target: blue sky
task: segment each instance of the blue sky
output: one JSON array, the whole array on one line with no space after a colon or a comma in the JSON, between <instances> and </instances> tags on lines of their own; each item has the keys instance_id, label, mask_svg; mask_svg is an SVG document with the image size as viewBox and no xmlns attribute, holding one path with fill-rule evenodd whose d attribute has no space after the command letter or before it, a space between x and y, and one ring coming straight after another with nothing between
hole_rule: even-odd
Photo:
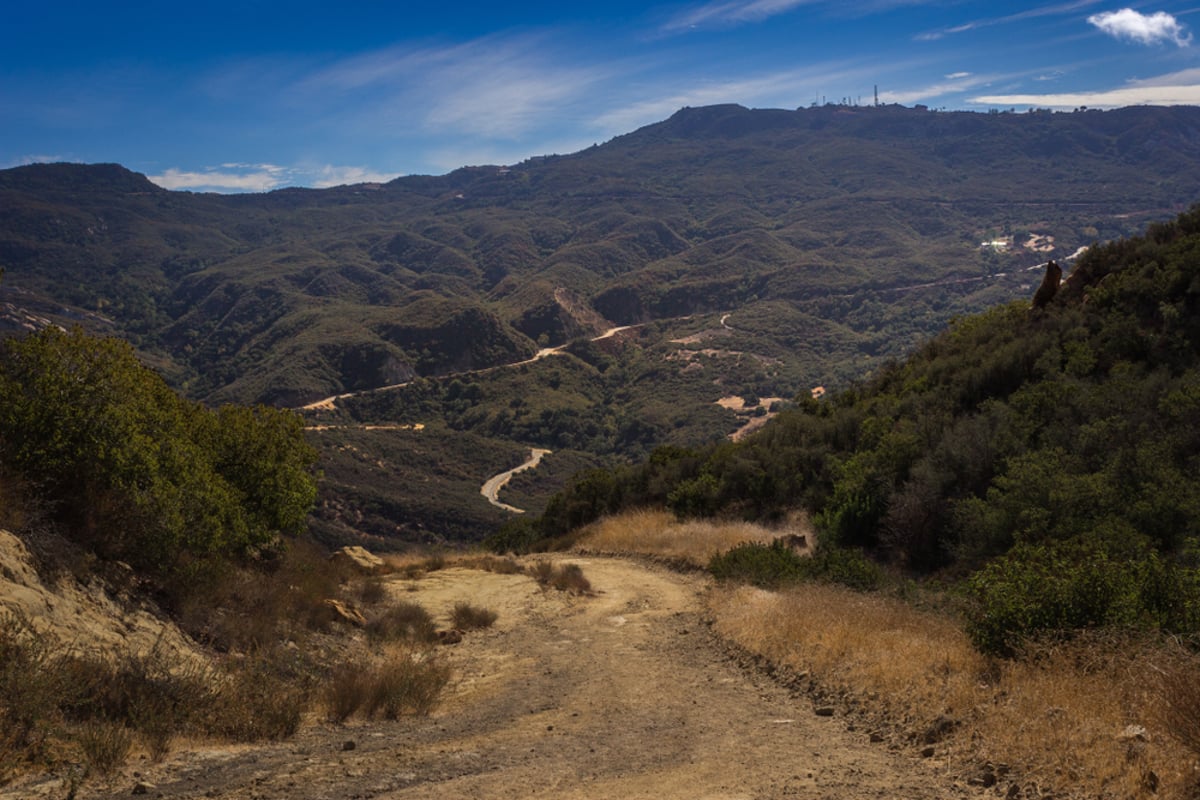
<instances>
[{"instance_id":1,"label":"blue sky","mask_svg":"<svg viewBox=\"0 0 1200 800\"><path fill-rule=\"evenodd\" d=\"M419 174L441 174L464 165L516 163L534 155L573 152L667 117L681 107L731 102L751 107L797 108L817 101L870 103L877 84L881 101L953 109L1110 107L1137 104L1200 104L1200 6L1170 1L1126 4L1087 0L1036 3L953 0L720 0L655 4L626 2L524 3L223 0L201 3L151 2L91 3L19 0L0 13L0 168L41 161L119 162L169 188L199 191L260 191L292 185L317 187Z\"/></svg>"}]
</instances>

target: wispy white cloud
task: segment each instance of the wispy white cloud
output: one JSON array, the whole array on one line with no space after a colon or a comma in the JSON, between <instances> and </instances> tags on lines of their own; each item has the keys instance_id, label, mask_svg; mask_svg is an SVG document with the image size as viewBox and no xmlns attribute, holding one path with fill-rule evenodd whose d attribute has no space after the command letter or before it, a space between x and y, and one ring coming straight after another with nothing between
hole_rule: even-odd
<instances>
[{"instance_id":1,"label":"wispy white cloud","mask_svg":"<svg viewBox=\"0 0 1200 800\"><path fill-rule=\"evenodd\" d=\"M1065 14L1095 4L1101 0L1074 0L1071 2L1041 7L1003 16L977 20L955 26L924 32L914 37L918 41L935 41L950 35L963 33L977 29L1042 17Z\"/></svg>"},{"instance_id":2,"label":"wispy white cloud","mask_svg":"<svg viewBox=\"0 0 1200 800\"><path fill-rule=\"evenodd\" d=\"M905 104L930 101L953 94L959 94L1000 81L1008 79L1012 76L980 75L964 72L958 72L945 76L946 80L913 88L880 91L881 102Z\"/></svg>"},{"instance_id":3,"label":"wispy white cloud","mask_svg":"<svg viewBox=\"0 0 1200 800\"><path fill-rule=\"evenodd\" d=\"M1089 16L1087 21L1105 33L1118 39L1123 39L1146 45L1162 44L1172 42L1180 47L1186 47L1190 45L1192 38L1174 16L1162 11L1147 15L1130 8L1125 8L1118 11L1100 13Z\"/></svg>"},{"instance_id":4,"label":"wispy white cloud","mask_svg":"<svg viewBox=\"0 0 1200 800\"><path fill-rule=\"evenodd\" d=\"M726 26L760 21L776 15L790 11L797 7L814 3L819 0L714 0L701 6L687 10L668 21L662 28L666 31L684 30L707 25Z\"/></svg>"},{"instance_id":5,"label":"wispy white cloud","mask_svg":"<svg viewBox=\"0 0 1200 800\"><path fill-rule=\"evenodd\" d=\"M1148 79L1132 81L1123 86L1105 90L1082 92L1034 94L988 95L971 98L969 102L976 105L1036 107L1058 109L1069 109L1084 106L1092 108L1114 108L1135 105L1200 105L1200 67L1172 73Z\"/></svg>"},{"instance_id":6,"label":"wispy white cloud","mask_svg":"<svg viewBox=\"0 0 1200 800\"><path fill-rule=\"evenodd\" d=\"M202 171L188 171L170 167L160 174L147 176L150 181L164 188L175 190L199 190L219 192L263 192L286 185L286 180L279 171L259 170L248 172L237 172L209 169Z\"/></svg>"},{"instance_id":7,"label":"wispy white cloud","mask_svg":"<svg viewBox=\"0 0 1200 800\"><path fill-rule=\"evenodd\" d=\"M532 129L545 116L571 102L580 102L592 86L613 74L615 67L610 64L591 65L576 59L558 57L552 33L508 37L492 36L445 47L395 47L339 61L317 71L293 86L291 96L299 102L324 101L333 94L375 98L362 117L386 122L390 120L409 125L416 119L429 131L451 130L458 134L486 134L490 136L515 137Z\"/></svg>"},{"instance_id":8,"label":"wispy white cloud","mask_svg":"<svg viewBox=\"0 0 1200 800\"><path fill-rule=\"evenodd\" d=\"M933 0L857 0L851 4L838 0L710 0L710 2L684 11L674 16L663 25L661 30L668 33L704 27L731 27L744 24L759 22L804 6L826 6L829 14L841 17L863 17L904 7L930 4Z\"/></svg>"},{"instance_id":9,"label":"wispy white cloud","mask_svg":"<svg viewBox=\"0 0 1200 800\"><path fill-rule=\"evenodd\" d=\"M314 170L309 170L308 173L315 176L309 184L316 188L322 188L363 183L384 183L399 177L399 173L389 173L376 171L366 167L354 166L340 166L326 165Z\"/></svg>"},{"instance_id":10,"label":"wispy white cloud","mask_svg":"<svg viewBox=\"0 0 1200 800\"><path fill-rule=\"evenodd\" d=\"M195 190L225 193L232 192L264 192L288 186L310 186L322 188L360 183L383 183L398 177L398 173L388 173L361 166L309 165L288 167L263 163L225 162L216 167L201 170L167 169L161 173L147 176L155 184L171 190Z\"/></svg>"}]
</instances>

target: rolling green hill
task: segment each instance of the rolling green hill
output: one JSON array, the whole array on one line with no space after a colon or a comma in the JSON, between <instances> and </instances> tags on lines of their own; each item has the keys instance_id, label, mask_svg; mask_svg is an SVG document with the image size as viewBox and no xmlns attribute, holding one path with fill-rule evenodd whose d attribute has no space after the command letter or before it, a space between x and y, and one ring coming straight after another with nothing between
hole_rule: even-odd
<instances>
[{"instance_id":1,"label":"rolling green hill","mask_svg":"<svg viewBox=\"0 0 1200 800\"><path fill-rule=\"evenodd\" d=\"M169 192L116 165L38 165L0 171L0 311L13 330L58 321L124 337L173 384L195 399L298 406L330 396L405 383L402 388L338 401L334 410L308 412L327 475L317 527L328 538L399 542L477 539L507 517L477 493L485 478L519 463L534 445L556 451L516 489L532 512L578 467L626 463L665 443L690 447L722 439L749 420L715 404L722 397L793 399L817 386L840 387L911 351L954 317L1032 293L1043 262L1170 217L1200 197L1200 108L1133 108L1107 112L980 114L888 107L826 107L788 111L719 106L682 110L667 120L581 152L377 184L232 196ZM541 348L561 345L563 352L522 365ZM608 339L590 340L617 325L636 326Z\"/></svg>"},{"instance_id":2,"label":"rolling green hill","mask_svg":"<svg viewBox=\"0 0 1200 800\"><path fill-rule=\"evenodd\" d=\"M1049 303L1040 309L1020 300L959 320L904 360L826 401L799 403L748 440L696 450L661 449L639 466L587 473L553 498L545 515L521 536L562 534L602 513L662 503L683 515L777 519L802 507L813 516L825 552L862 550L913 575L971 576L965 585L976 600L970 632L985 650L1002 652L1030 632L1111 625L1156 627L1188 635L1200 631L1200 206L1170 222L1151 225L1146 234L1089 250ZM740 558L770 560L776 555L763 550Z\"/></svg>"}]
</instances>

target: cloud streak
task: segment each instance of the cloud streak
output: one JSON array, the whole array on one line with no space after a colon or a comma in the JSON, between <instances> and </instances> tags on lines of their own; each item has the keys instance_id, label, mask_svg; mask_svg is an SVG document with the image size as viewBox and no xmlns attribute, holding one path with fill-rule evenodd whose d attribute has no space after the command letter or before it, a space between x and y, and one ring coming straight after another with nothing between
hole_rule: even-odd
<instances>
[{"instance_id":1,"label":"cloud streak","mask_svg":"<svg viewBox=\"0 0 1200 800\"><path fill-rule=\"evenodd\" d=\"M668 31L684 30L704 26L729 26L761 21L773 16L788 12L798 7L812 4L819 0L717 0L678 15L663 26L663 30Z\"/></svg>"},{"instance_id":2,"label":"cloud streak","mask_svg":"<svg viewBox=\"0 0 1200 800\"><path fill-rule=\"evenodd\" d=\"M971 98L969 102L976 105L1034 107L1057 109L1069 109L1085 106L1092 108L1115 108L1134 105L1200 105L1200 67L1143 80L1133 81L1124 86L1105 90L1061 93L988 95Z\"/></svg>"},{"instance_id":3,"label":"cloud streak","mask_svg":"<svg viewBox=\"0 0 1200 800\"><path fill-rule=\"evenodd\" d=\"M1172 42L1179 47L1188 47L1193 39L1173 15L1161 11L1146 15L1130 8L1125 8L1118 11L1098 13L1088 17L1088 23L1105 33L1119 40L1126 40L1145 45L1163 44Z\"/></svg>"},{"instance_id":4,"label":"cloud streak","mask_svg":"<svg viewBox=\"0 0 1200 800\"><path fill-rule=\"evenodd\" d=\"M534 128L542 118L580 99L596 83L610 77L615 68L608 65L597 66L566 58L556 58L553 33L510 37L492 36L445 47L396 47L346 59L318 70L292 86L290 94L294 102L333 106L354 98L372 98L362 116L389 124L409 125L416 118L427 130L515 138Z\"/></svg>"},{"instance_id":5,"label":"cloud streak","mask_svg":"<svg viewBox=\"0 0 1200 800\"><path fill-rule=\"evenodd\" d=\"M197 171L168 168L161 173L147 176L150 181L166 189L220 192L264 192L289 186L310 186L322 188L361 183L381 183L397 178L397 174L379 172L366 167L325 165L313 167L287 167L271 164L254 164L239 162L225 162L219 166Z\"/></svg>"},{"instance_id":6,"label":"cloud streak","mask_svg":"<svg viewBox=\"0 0 1200 800\"><path fill-rule=\"evenodd\" d=\"M1100 0L1075 0L1071 2L1032 9L1006 16L977 20L959 25L922 33L914 37L916 41L936 41L947 36L993 26L1048 16L1066 14L1079 9L1096 4Z\"/></svg>"}]
</instances>

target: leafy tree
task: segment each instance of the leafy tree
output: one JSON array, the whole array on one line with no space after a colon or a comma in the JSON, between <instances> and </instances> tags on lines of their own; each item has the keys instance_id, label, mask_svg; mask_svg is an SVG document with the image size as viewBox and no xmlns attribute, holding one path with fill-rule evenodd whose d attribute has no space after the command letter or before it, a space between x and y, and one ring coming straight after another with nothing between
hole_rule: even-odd
<instances>
[{"instance_id":1,"label":"leafy tree","mask_svg":"<svg viewBox=\"0 0 1200 800\"><path fill-rule=\"evenodd\" d=\"M215 412L177 396L157 374L139 363L130 344L113 338L92 338L77 329L69 332L48 328L31 336L0 342L0 462L5 470L26 482L69 534L99 554L157 570L170 570L184 556L242 556L272 543L280 534L298 532L315 498L314 450L304 442L301 422L293 414L275 409L227 407Z\"/></svg>"}]
</instances>

